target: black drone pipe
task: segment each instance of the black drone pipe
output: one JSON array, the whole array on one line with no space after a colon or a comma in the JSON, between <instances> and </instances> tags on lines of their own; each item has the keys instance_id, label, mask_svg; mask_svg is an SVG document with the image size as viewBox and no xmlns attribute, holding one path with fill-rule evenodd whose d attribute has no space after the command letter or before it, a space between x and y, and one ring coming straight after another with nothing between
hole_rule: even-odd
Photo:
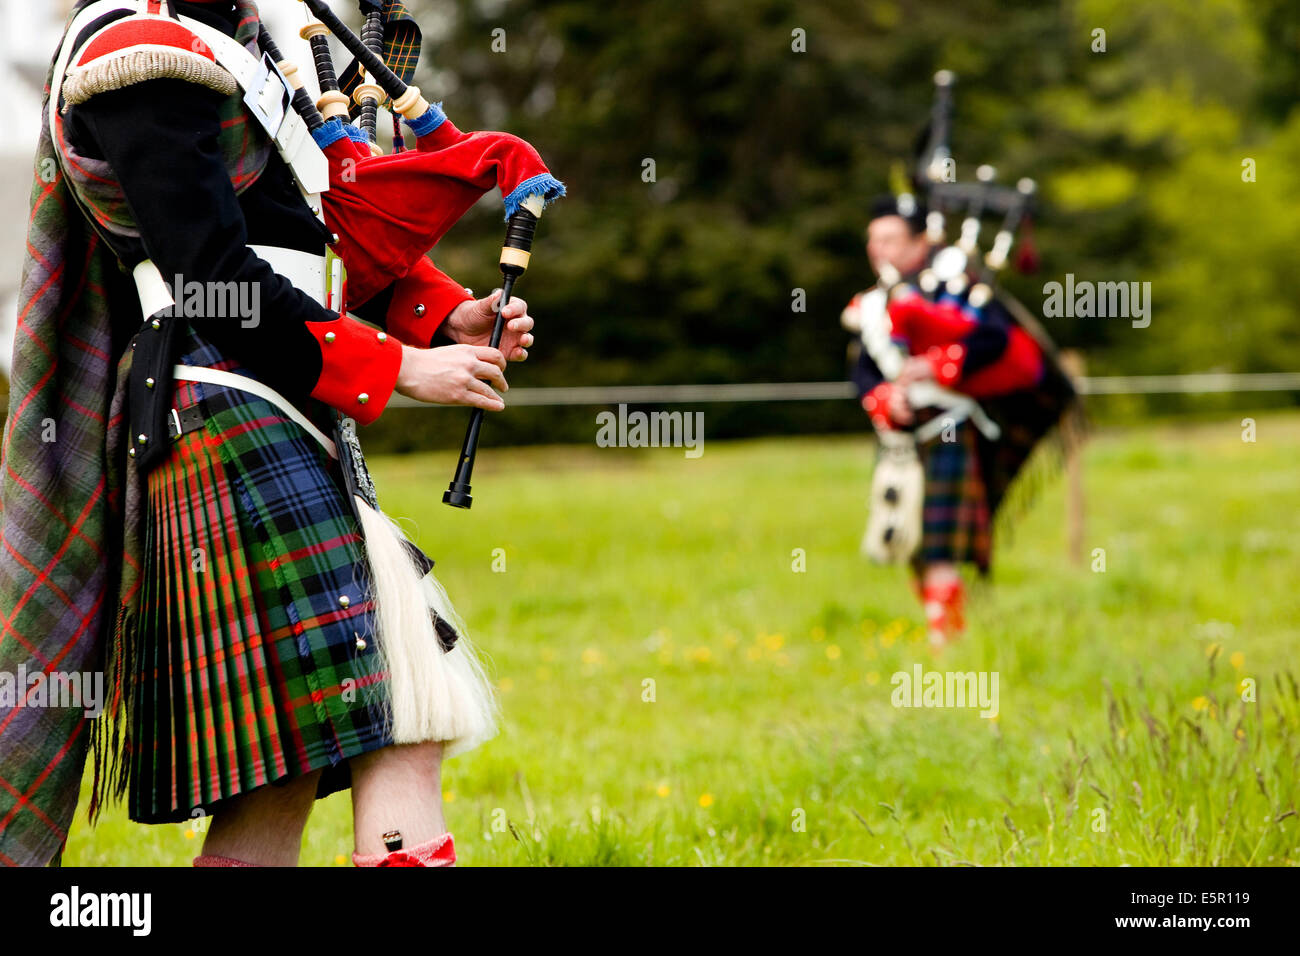
<instances>
[{"instance_id":1,"label":"black drone pipe","mask_svg":"<svg viewBox=\"0 0 1300 956\"><path fill-rule=\"evenodd\" d=\"M322 0L301 0L318 20L332 33L355 58L382 92L392 100L392 108L409 120L414 120L426 113L430 107L428 102L421 95L418 87L408 85L385 64L382 57L370 50L362 39L345 25Z\"/></svg>"},{"instance_id":2,"label":"black drone pipe","mask_svg":"<svg viewBox=\"0 0 1300 956\"><path fill-rule=\"evenodd\" d=\"M953 110L952 88L956 78L951 71L941 70L934 76L935 92L931 113L930 134L925 153L921 158L917 178L920 183L940 182L943 174L938 165L952 157L949 143Z\"/></svg>"},{"instance_id":3,"label":"black drone pipe","mask_svg":"<svg viewBox=\"0 0 1300 956\"><path fill-rule=\"evenodd\" d=\"M302 0L315 17L321 21L329 30L358 61L362 68L367 71L388 96L397 101L407 90L407 84L388 68L381 57L368 48L362 39L342 22L322 0Z\"/></svg>"},{"instance_id":4,"label":"black drone pipe","mask_svg":"<svg viewBox=\"0 0 1300 956\"><path fill-rule=\"evenodd\" d=\"M355 90L361 108L359 127L373 144L377 139L377 125L379 98L373 86L364 83ZM384 32L382 11L375 9L367 13L362 32L362 41L372 54L382 59Z\"/></svg>"},{"instance_id":5,"label":"black drone pipe","mask_svg":"<svg viewBox=\"0 0 1300 956\"><path fill-rule=\"evenodd\" d=\"M337 118L346 121L349 114L347 98L340 90L329 45L327 26L318 20L310 20L300 31L300 36L308 41L310 46L321 95L316 104L326 120Z\"/></svg>"}]
</instances>

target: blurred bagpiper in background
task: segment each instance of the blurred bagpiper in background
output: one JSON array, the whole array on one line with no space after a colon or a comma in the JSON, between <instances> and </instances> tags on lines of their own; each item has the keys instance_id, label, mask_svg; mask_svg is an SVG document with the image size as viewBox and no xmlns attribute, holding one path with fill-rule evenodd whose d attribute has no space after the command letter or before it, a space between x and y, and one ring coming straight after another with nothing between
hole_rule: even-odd
<instances>
[{"instance_id":1,"label":"blurred bagpiper in background","mask_svg":"<svg viewBox=\"0 0 1300 956\"><path fill-rule=\"evenodd\" d=\"M840 317L845 328L857 334L853 378L880 443L862 552L880 563L909 563L916 592L923 603L930 645L937 650L964 631L964 586L959 567L972 564L982 577L991 570L995 522L1036 446L1059 424L1076 397L1048 335L1025 308L997 287L996 276L1007 265L1019 229L1030 215L1036 185L1024 178L1013 188L997 185L992 167L979 166L974 182L958 182L950 145L953 73L936 73L934 107L911 182L896 195L882 195L871 203L866 250L878 284L853 298ZM980 236L985 216L1001 222L987 251L981 251ZM1022 242L1020 260L1030 265L1032 247ZM949 236L952 223L960 223L955 238Z\"/></svg>"},{"instance_id":2,"label":"blurred bagpiper in background","mask_svg":"<svg viewBox=\"0 0 1300 956\"><path fill-rule=\"evenodd\" d=\"M509 222L501 272L513 282L526 268L535 225L545 203L564 192L529 144L505 134L463 133L409 85L421 38L401 3L362 1L366 29L358 38L322 4L261 0L265 11L309 42L316 80L285 57L253 0L87 0L74 7L51 69L38 154L6 438L0 578L0 667L43 677L0 705L0 863L40 865L60 857L75 810L87 753L93 754L92 821L110 797L127 795L131 820L158 824L217 814L195 866L294 865L313 800L352 787L357 865L445 866L456 858L441 810L440 761L484 741L495 731L494 695L426 556L381 513L355 429L378 418L395 391L418 401L499 410L507 360L522 360L534 339L525 301L475 296L436 269L424 254L483 192L501 187ZM58 674L105 673L106 713L93 721L78 707L39 705ZM378 108L392 99L397 154L384 157L377 141ZM356 58L338 84L325 35L328 29ZM405 150L398 115L415 132L415 149Z\"/></svg>"}]
</instances>

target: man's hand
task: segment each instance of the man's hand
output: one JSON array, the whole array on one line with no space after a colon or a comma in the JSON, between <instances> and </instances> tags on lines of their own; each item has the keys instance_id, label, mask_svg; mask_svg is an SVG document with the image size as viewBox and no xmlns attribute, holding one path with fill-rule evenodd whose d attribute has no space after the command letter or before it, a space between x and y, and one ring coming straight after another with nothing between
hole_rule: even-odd
<instances>
[{"instance_id":1,"label":"man's hand","mask_svg":"<svg viewBox=\"0 0 1300 956\"><path fill-rule=\"evenodd\" d=\"M907 398L907 388L914 383L934 380L933 365L923 358L918 356L908 357L894 383L894 387L890 394L889 405L889 413L892 420L899 425L911 425L915 419L914 411Z\"/></svg>"},{"instance_id":2,"label":"man's hand","mask_svg":"<svg viewBox=\"0 0 1300 956\"><path fill-rule=\"evenodd\" d=\"M488 346L496 317L496 305L503 293L498 289L486 298L462 302L448 315L443 327L447 335L458 343L476 346ZM533 345L535 340L531 332L534 326L534 319L527 314L527 303L523 298L513 297L503 311L506 322L499 348L509 361L523 361L528 357L527 349Z\"/></svg>"},{"instance_id":3,"label":"man's hand","mask_svg":"<svg viewBox=\"0 0 1300 956\"><path fill-rule=\"evenodd\" d=\"M509 390L504 375L506 360L501 351L485 346L458 344L429 349L402 347L402 363L396 380L396 391L415 400L427 403L470 406L491 411L502 411L506 405L489 384L494 385L501 391Z\"/></svg>"},{"instance_id":4,"label":"man's hand","mask_svg":"<svg viewBox=\"0 0 1300 956\"><path fill-rule=\"evenodd\" d=\"M935 379L933 365L922 356L910 356L905 362L895 382L900 388L904 389L909 385L917 382Z\"/></svg>"},{"instance_id":5,"label":"man's hand","mask_svg":"<svg viewBox=\"0 0 1300 956\"><path fill-rule=\"evenodd\" d=\"M889 391L888 410L890 420L895 424L905 426L912 424L915 418L913 410L906 396L906 391L904 387L898 385Z\"/></svg>"},{"instance_id":6,"label":"man's hand","mask_svg":"<svg viewBox=\"0 0 1300 956\"><path fill-rule=\"evenodd\" d=\"M881 382L862 397L862 406L878 429L884 430L911 424L914 419L913 411L903 388L892 382Z\"/></svg>"}]
</instances>

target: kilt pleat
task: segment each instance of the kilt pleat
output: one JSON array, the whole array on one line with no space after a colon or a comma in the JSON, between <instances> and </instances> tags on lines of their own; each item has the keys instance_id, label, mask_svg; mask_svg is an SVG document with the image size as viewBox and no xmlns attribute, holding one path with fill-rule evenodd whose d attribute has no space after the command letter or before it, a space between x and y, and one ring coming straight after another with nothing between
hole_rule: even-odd
<instances>
[{"instance_id":1,"label":"kilt pleat","mask_svg":"<svg viewBox=\"0 0 1300 956\"><path fill-rule=\"evenodd\" d=\"M271 671L256 605L247 600L254 577L241 541L246 532L212 438L205 432L196 432L177 442L174 456L150 477L151 539L146 545L154 572L145 578L143 640L149 647L150 678L142 685L151 689L142 720L153 725L146 777L154 781L162 798L173 808L199 808L284 775L287 763L278 756L281 744L274 700L267 685L248 676Z\"/></svg>"},{"instance_id":2,"label":"kilt pleat","mask_svg":"<svg viewBox=\"0 0 1300 956\"><path fill-rule=\"evenodd\" d=\"M945 562L974 564L982 572L988 571L991 560L991 514L986 487L981 474L975 426L969 420L956 424L953 441L944 441L940 437L923 444L919 449L925 473L925 488L922 518L922 541L912 561L919 568L929 564Z\"/></svg>"}]
</instances>

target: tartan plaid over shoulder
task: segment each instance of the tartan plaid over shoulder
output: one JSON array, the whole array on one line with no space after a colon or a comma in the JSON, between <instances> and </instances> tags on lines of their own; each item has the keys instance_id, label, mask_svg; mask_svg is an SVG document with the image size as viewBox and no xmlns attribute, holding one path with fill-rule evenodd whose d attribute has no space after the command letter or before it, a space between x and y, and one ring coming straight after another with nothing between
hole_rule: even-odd
<instances>
[{"instance_id":1,"label":"tartan plaid over shoulder","mask_svg":"<svg viewBox=\"0 0 1300 956\"><path fill-rule=\"evenodd\" d=\"M139 239L139 233L117 177L105 160L79 155L67 138L63 111L55 111L55 141L62 167L71 180L82 205L108 235ZM243 91L238 89L225 99L220 109L221 129L218 146L236 193L242 193L255 183L265 169L271 154L272 145L264 130L250 115L243 102ZM256 37L260 21L254 0L240 0L235 4L241 18L235 36L253 55L261 57Z\"/></svg>"},{"instance_id":2,"label":"tartan plaid over shoulder","mask_svg":"<svg viewBox=\"0 0 1300 956\"><path fill-rule=\"evenodd\" d=\"M74 201L73 183L64 172L47 123L43 123L37 150L0 474L0 864L40 866L60 857L76 808L91 732L103 722L88 719L86 703L66 693L65 677L102 674L121 599L135 587L138 569L122 558L133 527L131 485L125 481L122 391L114 364L112 333L114 315L124 310L140 318L134 288ZM246 42L258 29L253 0L237 0L242 19L236 38ZM121 701L99 699L105 715ZM48 109L52 62L41 115Z\"/></svg>"}]
</instances>

